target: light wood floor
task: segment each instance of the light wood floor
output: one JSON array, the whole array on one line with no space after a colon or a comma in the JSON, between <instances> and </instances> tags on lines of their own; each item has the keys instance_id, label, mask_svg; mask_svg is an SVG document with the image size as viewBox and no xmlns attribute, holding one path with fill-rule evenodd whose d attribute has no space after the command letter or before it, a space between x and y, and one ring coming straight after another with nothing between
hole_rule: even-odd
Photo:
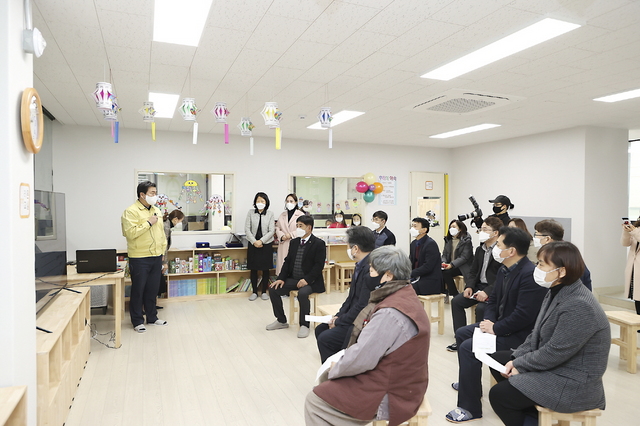
<instances>
[{"instance_id":1,"label":"light wood floor","mask_svg":"<svg viewBox=\"0 0 640 426\"><path fill-rule=\"evenodd\" d=\"M123 323L122 349L108 349L92 339L90 357L65 426L182 426L217 425L304 425L304 397L313 388L316 371L320 364L314 335L302 340L296 337L297 327L267 332L264 327L274 320L270 302L259 299L251 303L245 297L201 301L165 302L160 317L170 322L168 327L149 326L145 334L135 333L130 324ZM456 393L449 385L457 380L457 355L444 349L453 341L449 306L446 305L446 327L444 336L437 335L437 325L432 326L428 396L433 410L429 425L450 425L443 416L456 406ZM640 374L628 374L619 358L619 347L612 346L605 380L607 408L597 422L599 426L638 425L640 416ZM492 410L487 398L489 386L488 371L486 367L483 374L484 394L484 417L472 424L479 426L497 426L502 424ZM100 333L112 329L113 317L99 315L96 310L92 319ZM320 296L322 304L339 303L345 299L346 293L333 292ZM619 330L615 326L612 334L617 335ZM612 306L604 310L620 310Z\"/></svg>"}]
</instances>

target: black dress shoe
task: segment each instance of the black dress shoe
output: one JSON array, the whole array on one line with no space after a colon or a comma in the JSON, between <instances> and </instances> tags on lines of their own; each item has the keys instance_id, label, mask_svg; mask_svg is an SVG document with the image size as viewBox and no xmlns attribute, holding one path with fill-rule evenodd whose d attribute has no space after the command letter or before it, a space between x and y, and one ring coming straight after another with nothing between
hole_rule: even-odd
<instances>
[{"instance_id":1,"label":"black dress shoe","mask_svg":"<svg viewBox=\"0 0 640 426\"><path fill-rule=\"evenodd\" d=\"M159 310L163 309L163 307L161 306L156 306L156 309Z\"/></svg>"},{"instance_id":2,"label":"black dress shoe","mask_svg":"<svg viewBox=\"0 0 640 426\"><path fill-rule=\"evenodd\" d=\"M458 348L457 343L452 343L454 344L448 345L446 349L451 352L453 352L457 351Z\"/></svg>"}]
</instances>

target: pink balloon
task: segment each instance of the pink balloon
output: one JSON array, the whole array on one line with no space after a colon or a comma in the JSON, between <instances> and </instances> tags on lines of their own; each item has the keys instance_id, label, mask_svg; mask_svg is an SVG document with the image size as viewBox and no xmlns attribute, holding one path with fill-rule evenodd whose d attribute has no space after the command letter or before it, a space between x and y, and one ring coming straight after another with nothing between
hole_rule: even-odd
<instances>
[{"instance_id":1,"label":"pink balloon","mask_svg":"<svg viewBox=\"0 0 640 426\"><path fill-rule=\"evenodd\" d=\"M363 181L361 181L357 183L355 188L357 192L362 193L364 193L369 190L369 185Z\"/></svg>"}]
</instances>

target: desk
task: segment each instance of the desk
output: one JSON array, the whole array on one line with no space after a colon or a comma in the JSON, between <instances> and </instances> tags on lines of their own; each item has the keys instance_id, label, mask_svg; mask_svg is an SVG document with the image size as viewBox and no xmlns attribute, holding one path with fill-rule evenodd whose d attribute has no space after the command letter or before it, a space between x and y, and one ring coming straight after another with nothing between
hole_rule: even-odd
<instances>
[{"instance_id":1,"label":"desk","mask_svg":"<svg viewBox=\"0 0 640 426\"><path fill-rule=\"evenodd\" d=\"M113 306L115 321L115 348L121 348L121 324L124 312L124 288L125 282L124 271L113 273L90 273L78 274L76 270L75 266L67 266L67 282L69 286L89 286L114 285L114 306Z\"/></svg>"}]
</instances>

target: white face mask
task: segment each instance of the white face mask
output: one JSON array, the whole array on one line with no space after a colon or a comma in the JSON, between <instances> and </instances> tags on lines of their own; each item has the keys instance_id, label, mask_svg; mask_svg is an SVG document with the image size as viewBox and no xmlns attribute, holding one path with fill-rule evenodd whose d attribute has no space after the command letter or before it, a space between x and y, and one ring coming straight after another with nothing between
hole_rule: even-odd
<instances>
[{"instance_id":1,"label":"white face mask","mask_svg":"<svg viewBox=\"0 0 640 426\"><path fill-rule=\"evenodd\" d=\"M459 232L460 231L456 228L451 227L450 229L449 227L449 233L450 235L455 237Z\"/></svg>"},{"instance_id":2,"label":"white face mask","mask_svg":"<svg viewBox=\"0 0 640 426\"><path fill-rule=\"evenodd\" d=\"M296 236L300 238L304 237L306 233L306 231L302 228L296 228Z\"/></svg>"},{"instance_id":3,"label":"white face mask","mask_svg":"<svg viewBox=\"0 0 640 426\"><path fill-rule=\"evenodd\" d=\"M289 210L293 210L295 208L296 204L292 203L286 203L286 209Z\"/></svg>"},{"instance_id":4,"label":"white face mask","mask_svg":"<svg viewBox=\"0 0 640 426\"><path fill-rule=\"evenodd\" d=\"M355 260L355 258L352 253L352 249L350 248L346 249L348 257L352 260Z\"/></svg>"},{"instance_id":5,"label":"white face mask","mask_svg":"<svg viewBox=\"0 0 640 426\"><path fill-rule=\"evenodd\" d=\"M369 225L370 228L375 231L376 230L381 226L379 224L375 222L371 222Z\"/></svg>"},{"instance_id":6,"label":"white face mask","mask_svg":"<svg viewBox=\"0 0 640 426\"><path fill-rule=\"evenodd\" d=\"M310 211L310 207L306 206L304 206L303 209L305 212L309 212Z\"/></svg>"},{"instance_id":7,"label":"white face mask","mask_svg":"<svg viewBox=\"0 0 640 426\"><path fill-rule=\"evenodd\" d=\"M416 238L419 234L419 233L418 229L412 227L411 229L410 227L410 234L412 238Z\"/></svg>"},{"instance_id":8,"label":"white face mask","mask_svg":"<svg viewBox=\"0 0 640 426\"><path fill-rule=\"evenodd\" d=\"M177 224L173 227L173 231L181 231L183 230L183 226L182 222L181 222Z\"/></svg>"},{"instance_id":9,"label":"white face mask","mask_svg":"<svg viewBox=\"0 0 640 426\"><path fill-rule=\"evenodd\" d=\"M537 266L534 270L533 277L536 283L541 286L546 288L550 288L551 286L559 277L554 280L550 282L546 282L546 277L548 273L556 271L560 269L561 268L557 268L550 271L546 272L542 270L538 267Z\"/></svg>"},{"instance_id":10,"label":"white face mask","mask_svg":"<svg viewBox=\"0 0 640 426\"><path fill-rule=\"evenodd\" d=\"M489 233L482 231L478 233L478 235L480 243L484 243L485 242L492 237L491 236Z\"/></svg>"},{"instance_id":11,"label":"white face mask","mask_svg":"<svg viewBox=\"0 0 640 426\"><path fill-rule=\"evenodd\" d=\"M358 226L362 223L359 221L353 221L353 225L356 226Z\"/></svg>"},{"instance_id":12,"label":"white face mask","mask_svg":"<svg viewBox=\"0 0 640 426\"><path fill-rule=\"evenodd\" d=\"M495 261L499 263L503 263L503 261L507 258L504 258L500 256L503 250L501 249L496 245L495 245L492 250L492 254Z\"/></svg>"},{"instance_id":13,"label":"white face mask","mask_svg":"<svg viewBox=\"0 0 640 426\"><path fill-rule=\"evenodd\" d=\"M256 208L259 210L263 210L266 206L266 204L264 203L256 203Z\"/></svg>"},{"instance_id":14,"label":"white face mask","mask_svg":"<svg viewBox=\"0 0 640 426\"><path fill-rule=\"evenodd\" d=\"M533 243L535 248L540 248L542 246L541 239L542 238L537 237L533 237Z\"/></svg>"},{"instance_id":15,"label":"white face mask","mask_svg":"<svg viewBox=\"0 0 640 426\"><path fill-rule=\"evenodd\" d=\"M156 204L158 199L158 197L156 196L146 196L146 202L150 205L152 206Z\"/></svg>"},{"instance_id":16,"label":"white face mask","mask_svg":"<svg viewBox=\"0 0 640 426\"><path fill-rule=\"evenodd\" d=\"M343 217L336 217L336 222L341 223L343 221Z\"/></svg>"}]
</instances>

